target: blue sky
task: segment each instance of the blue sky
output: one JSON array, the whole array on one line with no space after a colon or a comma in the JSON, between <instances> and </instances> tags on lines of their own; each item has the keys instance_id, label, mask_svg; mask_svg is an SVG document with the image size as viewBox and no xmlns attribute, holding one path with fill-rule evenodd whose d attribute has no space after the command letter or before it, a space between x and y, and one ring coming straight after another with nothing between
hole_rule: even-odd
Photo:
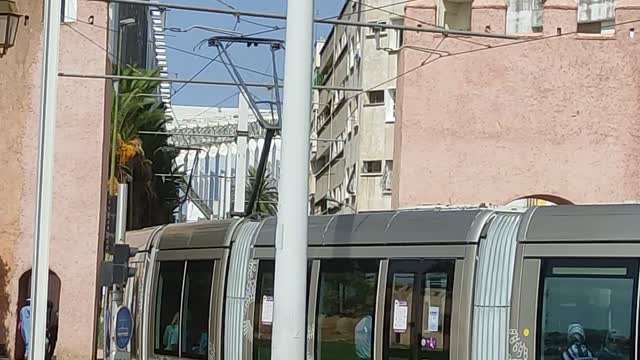
<instances>
[{"instance_id":1,"label":"blue sky","mask_svg":"<svg viewBox=\"0 0 640 360\"><path fill-rule=\"evenodd\" d=\"M172 100L172 105L212 106L237 93L238 88L204 85L187 85L176 94ZM167 15L167 27L187 28L192 25L200 25L228 29L233 29L236 19L231 16L206 13L171 10ZM237 9L264 12L286 14L286 0L166 0L166 2L211 7L226 7L221 1ZM262 72L271 73L271 59L268 48L248 48L237 44L228 49L236 64ZM203 40L216 34L200 30L192 30L186 33L168 32L167 45L211 57L217 55L217 51L205 44L198 48L197 45ZM190 78L207 64L210 60L182 53L176 50L168 49L168 60L170 76L181 78ZM236 29L245 34L269 29L265 26L284 26L284 21L276 21L259 18L242 18ZM337 16L345 0L315 0L316 18ZM208 67L196 78L203 80L231 80L223 64L215 62ZM268 78L262 75L242 71L245 81L262 82L273 82ZM316 37L326 36L331 28L325 25L317 25L316 30ZM284 39L285 31L276 31L258 36ZM284 50L278 60L279 76L283 77ZM238 103L236 95L218 106L234 106ZM257 90L257 96L265 99L271 96L266 90ZM174 90L180 89L181 84L174 84ZM256 22L265 25L259 26L245 21Z\"/></svg>"}]
</instances>

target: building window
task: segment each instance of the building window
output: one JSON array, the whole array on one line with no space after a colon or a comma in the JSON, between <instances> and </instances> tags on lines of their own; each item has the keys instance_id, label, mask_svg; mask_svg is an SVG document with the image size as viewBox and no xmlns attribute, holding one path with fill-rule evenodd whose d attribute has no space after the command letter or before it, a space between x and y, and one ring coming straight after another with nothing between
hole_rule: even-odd
<instances>
[{"instance_id":1,"label":"building window","mask_svg":"<svg viewBox=\"0 0 640 360\"><path fill-rule=\"evenodd\" d=\"M380 175L382 172L382 161L380 160L372 160L368 161L364 161L363 164L362 170L362 174L375 175Z\"/></svg>"},{"instance_id":2,"label":"building window","mask_svg":"<svg viewBox=\"0 0 640 360\"><path fill-rule=\"evenodd\" d=\"M61 6L62 12L62 23L71 23L77 21L77 0L62 0Z\"/></svg>"},{"instance_id":3,"label":"building window","mask_svg":"<svg viewBox=\"0 0 640 360\"><path fill-rule=\"evenodd\" d=\"M373 336L377 283L379 264L378 260L353 260L334 259L322 261L320 268L316 330L316 359L321 360L348 359L373 359Z\"/></svg>"},{"instance_id":4,"label":"building window","mask_svg":"<svg viewBox=\"0 0 640 360\"><path fill-rule=\"evenodd\" d=\"M387 88L384 93L385 99L384 98L385 106L385 122L390 123L395 122L396 106L396 88Z\"/></svg>"},{"instance_id":5,"label":"building window","mask_svg":"<svg viewBox=\"0 0 640 360\"><path fill-rule=\"evenodd\" d=\"M604 260L568 259L566 260L548 260L543 267L542 289L540 296L539 326L541 335L537 345L541 360L561 359L569 347L574 348L568 342L578 342L586 347L582 352L587 353L586 357L594 357L600 359L634 359L635 349L635 315L638 268L637 260Z\"/></svg>"},{"instance_id":6,"label":"building window","mask_svg":"<svg viewBox=\"0 0 640 360\"><path fill-rule=\"evenodd\" d=\"M577 13L578 31L580 33L588 33L611 34L615 32L615 4L614 0L578 0L578 9Z\"/></svg>"},{"instance_id":7,"label":"building window","mask_svg":"<svg viewBox=\"0 0 640 360\"><path fill-rule=\"evenodd\" d=\"M535 33L542 32L543 26L543 0L508 0L507 15L507 33Z\"/></svg>"},{"instance_id":8,"label":"building window","mask_svg":"<svg viewBox=\"0 0 640 360\"><path fill-rule=\"evenodd\" d=\"M368 103L372 105L380 105L384 104L385 98L384 90L375 90L371 91L368 91L367 94L368 99Z\"/></svg>"},{"instance_id":9,"label":"building window","mask_svg":"<svg viewBox=\"0 0 640 360\"><path fill-rule=\"evenodd\" d=\"M401 48L403 44L403 31L401 30L392 30L390 31L391 35L391 39L389 41L389 47L393 50L397 50ZM394 25L404 25L404 22L402 18L393 18L395 19L391 19L391 24Z\"/></svg>"},{"instance_id":10,"label":"building window","mask_svg":"<svg viewBox=\"0 0 640 360\"><path fill-rule=\"evenodd\" d=\"M392 188L393 163L393 161L391 160L386 160L385 162L385 166L383 174L382 183L382 188L383 192L391 192Z\"/></svg>"},{"instance_id":11,"label":"building window","mask_svg":"<svg viewBox=\"0 0 640 360\"><path fill-rule=\"evenodd\" d=\"M155 340L155 353L194 359L206 359L208 352L208 333L212 278L214 266L213 261L171 261L161 263L156 291Z\"/></svg>"},{"instance_id":12,"label":"building window","mask_svg":"<svg viewBox=\"0 0 640 360\"><path fill-rule=\"evenodd\" d=\"M439 0L438 3L437 15L438 19L438 26L444 27L445 29L454 30L469 31L471 27L471 1L457 1Z\"/></svg>"},{"instance_id":13,"label":"building window","mask_svg":"<svg viewBox=\"0 0 640 360\"><path fill-rule=\"evenodd\" d=\"M377 30L382 36L382 34L386 34L387 32L386 28L379 28L374 25L385 25L387 21L369 21L371 22L367 22L372 25L372 26L368 28L367 36L374 36Z\"/></svg>"}]
</instances>

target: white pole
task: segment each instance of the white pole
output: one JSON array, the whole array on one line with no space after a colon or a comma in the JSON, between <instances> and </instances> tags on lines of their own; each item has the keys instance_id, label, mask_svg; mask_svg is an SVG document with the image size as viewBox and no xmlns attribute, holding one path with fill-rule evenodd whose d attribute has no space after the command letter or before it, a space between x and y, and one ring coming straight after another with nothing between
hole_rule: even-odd
<instances>
[{"instance_id":1,"label":"white pole","mask_svg":"<svg viewBox=\"0 0 640 360\"><path fill-rule=\"evenodd\" d=\"M307 212L309 149L311 102L313 44L313 0L288 0L284 84L281 175L279 182L279 213L277 218L276 241L275 290L272 347L272 359L284 359L301 360L305 358L305 339L307 256L308 219Z\"/></svg>"},{"instance_id":2,"label":"white pole","mask_svg":"<svg viewBox=\"0 0 640 360\"><path fill-rule=\"evenodd\" d=\"M247 167L247 154L248 122L249 108L244 96L240 95L239 98L239 116L237 129L238 133L237 146L237 154L234 202L234 207L233 212L238 213L244 212L245 204L246 179Z\"/></svg>"},{"instance_id":3,"label":"white pole","mask_svg":"<svg viewBox=\"0 0 640 360\"><path fill-rule=\"evenodd\" d=\"M40 121L38 152L38 159L36 207L34 234L31 297L32 310L31 315L32 326L30 336L31 342L29 358L33 360L44 360L46 351L46 321L48 294L50 229L53 198L53 179L56 102L57 91L58 54L61 6L61 0L44 0L44 37L41 86Z\"/></svg>"},{"instance_id":4,"label":"white pole","mask_svg":"<svg viewBox=\"0 0 640 360\"><path fill-rule=\"evenodd\" d=\"M117 203L116 230L115 238L116 243L121 244L125 244L125 240L127 223L128 192L128 184L122 183L118 184Z\"/></svg>"}]
</instances>

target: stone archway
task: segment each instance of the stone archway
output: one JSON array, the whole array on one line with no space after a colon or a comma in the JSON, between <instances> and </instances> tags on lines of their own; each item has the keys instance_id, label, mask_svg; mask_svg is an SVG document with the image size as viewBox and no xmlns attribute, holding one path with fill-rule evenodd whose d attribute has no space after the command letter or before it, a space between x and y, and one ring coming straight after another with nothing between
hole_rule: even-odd
<instances>
[{"instance_id":1,"label":"stone archway","mask_svg":"<svg viewBox=\"0 0 640 360\"><path fill-rule=\"evenodd\" d=\"M51 305L51 307L47 315L47 326L58 325L58 314L60 302L61 286L61 281L58 275L54 272L50 270L49 275L48 300ZM16 330L20 322L20 309L26 304L31 292L31 279L32 271L30 268L19 277L18 301L17 305ZM25 344L20 331L16 331L14 351L14 359L23 359L24 357Z\"/></svg>"},{"instance_id":2,"label":"stone archway","mask_svg":"<svg viewBox=\"0 0 640 360\"><path fill-rule=\"evenodd\" d=\"M573 205L573 202L561 197L555 195L545 194L537 194L533 195L530 195L514 199L507 203L507 206L521 206L525 207L542 206L565 205Z\"/></svg>"}]
</instances>

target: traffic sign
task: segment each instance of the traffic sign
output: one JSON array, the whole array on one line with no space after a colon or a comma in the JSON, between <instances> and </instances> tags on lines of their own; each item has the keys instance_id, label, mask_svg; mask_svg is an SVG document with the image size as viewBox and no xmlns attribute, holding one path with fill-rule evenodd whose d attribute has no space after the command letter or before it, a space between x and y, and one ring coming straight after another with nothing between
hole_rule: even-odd
<instances>
[{"instance_id":1,"label":"traffic sign","mask_svg":"<svg viewBox=\"0 0 640 360\"><path fill-rule=\"evenodd\" d=\"M132 318L131 313L127 307L123 306L118 309L116 317L115 329L116 347L121 350L126 350L131 338L133 329L133 322Z\"/></svg>"}]
</instances>

